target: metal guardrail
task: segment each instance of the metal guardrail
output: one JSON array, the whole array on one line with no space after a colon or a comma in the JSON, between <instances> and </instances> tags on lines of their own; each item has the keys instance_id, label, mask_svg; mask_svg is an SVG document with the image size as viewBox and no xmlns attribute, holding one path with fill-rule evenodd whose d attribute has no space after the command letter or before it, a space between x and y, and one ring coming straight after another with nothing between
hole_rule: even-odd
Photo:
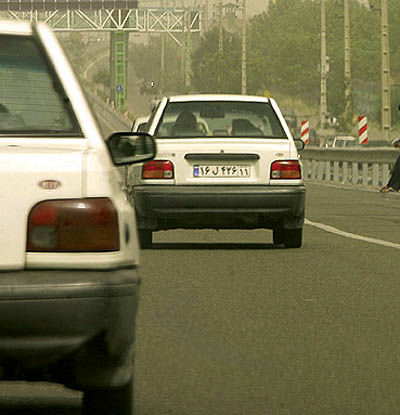
<instances>
[{"instance_id":1,"label":"metal guardrail","mask_svg":"<svg viewBox=\"0 0 400 415\"><path fill-rule=\"evenodd\" d=\"M379 187L387 184L390 176L390 170L399 155L399 151L391 148L346 149L330 149L306 148L300 154L303 166L303 177L307 180L328 182L333 183Z\"/></svg>"},{"instance_id":2,"label":"metal guardrail","mask_svg":"<svg viewBox=\"0 0 400 415\"><path fill-rule=\"evenodd\" d=\"M303 167L303 177L307 180L328 182L338 184L357 185L379 187L387 184L390 174L390 170L399 155L399 151L391 148L341 149L326 149L307 147L300 153L300 157ZM86 88L85 91L94 113L115 131L130 131L131 127L131 122L105 102Z\"/></svg>"}]
</instances>

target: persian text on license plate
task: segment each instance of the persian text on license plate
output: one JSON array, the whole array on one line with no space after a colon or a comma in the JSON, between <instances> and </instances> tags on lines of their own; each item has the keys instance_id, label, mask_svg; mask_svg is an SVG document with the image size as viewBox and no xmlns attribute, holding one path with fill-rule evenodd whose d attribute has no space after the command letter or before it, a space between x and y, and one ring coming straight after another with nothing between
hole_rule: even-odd
<instances>
[{"instance_id":1,"label":"persian text on license plate","mask_svg":"<svg viewBox=\"0 0 400 415\"><path fill-rule=\"evenodd\" d=\"M222 165L224 166L218 165L194 165L193 170L194 177L250 177L250 166Z\"/></svg>"}]
</instances>

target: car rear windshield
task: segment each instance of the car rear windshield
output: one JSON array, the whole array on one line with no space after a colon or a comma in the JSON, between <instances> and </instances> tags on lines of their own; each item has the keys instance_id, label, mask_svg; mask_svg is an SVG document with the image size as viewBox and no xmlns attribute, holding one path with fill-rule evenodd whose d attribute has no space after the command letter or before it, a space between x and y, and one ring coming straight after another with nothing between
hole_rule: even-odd
<instances>
[{"instance_id":1,"label":"car rear windshield","mask_svg":"<svg viewBox=\"0 0 400 415\"><path fill-rule=\"evenodd\" d=\"M51 136L83 136L60 82L55 75L45 57L38 43L34 37L5 35L0 35L0 136L4 134L8 135Z\"/></svg>"},{"instance_id":2,"label":"car rear windshield","mask_svg":"<svg viewBox=\"0 0 400 415\"><path fill-rule=\"evenodd\" d=\"M270 103L262 102L224 101L193 101L189 102L169 102L166 107L155 133L157 138L196 137L220 137L224 136L237 137L287 139L287 136L279 119L272 107Z\"/></svg>"}]
</instances>

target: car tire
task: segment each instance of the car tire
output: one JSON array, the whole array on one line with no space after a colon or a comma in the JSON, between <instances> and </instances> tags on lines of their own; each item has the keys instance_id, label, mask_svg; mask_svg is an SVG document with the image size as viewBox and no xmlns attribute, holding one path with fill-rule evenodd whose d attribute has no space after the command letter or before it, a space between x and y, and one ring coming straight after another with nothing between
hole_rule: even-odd
<instances>
[{"instance_id":1,"label":"car tire","mask_svg":"<svg viewBox=\"0 0 400 415\"><path fill-rule=\"evenodd\" d=\"M133 390L133 381L129 381L127 385L115 388L106 388L84 391L83 396L82 411L82 415L134 415Z\"/></svg>"},{"instance_id":2,"label":"car tire","mask_svg":"<svg viewBox=\"0 0 400 415\"><path fill-rule=\"evenodd\" d=\"M147 229L139 229L138 232L139 236L140 248L143 249L150 249L152 246L152 231Z\"/></svg>"},{"instance_id":3,"label":"car tire","mask_svg":"<svg viewBox=\"0 0 400 415\"><path fill-rule=\"evenodd\" d=\"M284 240L283 242L285 246L285 248L300 248L302 244L302 228L297 228L299 229L285 229L284 232Z\"/></svg>"},{"instance_id":4,"label":"car tire","mask_svg":"<svg viewBox=\"0 0 400 415\"><path fill-rule=\"evenodd\" d=\"M278 226L274 228L273 229L273 244L275 245L279 245L284 243L284 230L282 226Z\"/></svg>"}]
</instances>

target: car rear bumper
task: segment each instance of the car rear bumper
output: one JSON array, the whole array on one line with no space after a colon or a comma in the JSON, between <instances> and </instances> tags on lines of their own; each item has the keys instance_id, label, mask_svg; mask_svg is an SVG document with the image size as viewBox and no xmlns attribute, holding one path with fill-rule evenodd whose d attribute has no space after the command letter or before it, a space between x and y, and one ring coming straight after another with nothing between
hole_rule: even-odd
<instances>
[{"instance_id":1,"label":"car rear bumper","mask_svg":"<svg viewBox=\"0 0 400 415\"><path fill-rule=\"evenodd\" d=\"M169 229L178 227L189 228L200 228L204 227L217 228L240 228L273 227L274 223L281 220L287 228L300 228L304 222L305 202L305 185L287 186L155 186L138 186L133 189L133 194L140 228L157 230L158 229Z\"/></svg>"},{"instance_id":2,"label":"car rear bumper","mask_svg":"<svg viewBox=\"0 0 400 415\"><path fill-rule=\"evenodd\" d=\"M140 280L136 269L122 269L110 271L27 270L0 273L0 365L7 377L7 362L13 362L13 371L17 367L28 369L39 369L57 364L64 359L77 360L73 366L80 369L80 374L76 374L78 384L92 383L92 370L82 368L87 360L89 354L97 354L97 367L110 365L116 368L121 366L133 347L135 336L135 320L138 304L138 293ZM108 368L105 373L106 379L102 379L99 372L99 384L113 384L113 371ZM123 383L128 379L120 379Z\"/></svg>"}]
</instances>

